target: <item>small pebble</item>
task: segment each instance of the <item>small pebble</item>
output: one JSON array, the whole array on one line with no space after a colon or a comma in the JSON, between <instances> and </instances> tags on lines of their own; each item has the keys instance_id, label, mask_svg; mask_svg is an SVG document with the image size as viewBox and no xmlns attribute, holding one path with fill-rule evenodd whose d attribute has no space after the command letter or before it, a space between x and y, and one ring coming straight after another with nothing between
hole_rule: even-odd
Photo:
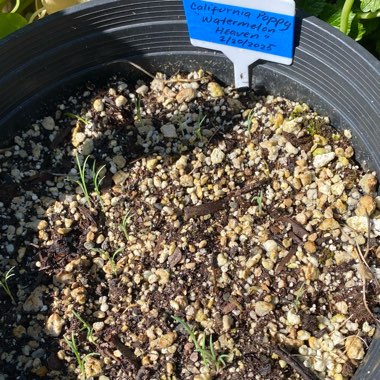
<instances>
[{"instance_id":1,"label":"small pebble","mask_svg":"<svg viewBox=\"0 0 380 380\"><path fill-rule=\"evenodd\" d=\"M257 315L257 316L262 317L274 310L274 305L270 303L263 301L259 301L254 304L254 310Z\"/></svg>"},{"instance_id":2,"label":"small pebble","mask_svg":"<svg viewBox=\"0 0 380 380\"><path fill-rule=\"evenodd\" d=\"M192 88L185 88L181 90L180 91L176 96L176 99L179 104L186 102L189 102L194 99L196 95L196 91Z\"/></svg>"},{"instance_id":3,"label":"small pebble","mask_svg":"<svg viewBox=\"0 0 380 380\"><path fill-rule=\"evenodd\" d=\"M127 104L128 101L127 98L122 95L118 96L115 100L115 105L120 108L121 107L122 107Z\"/></svg>"},{"instance_id":4,"label":"small pebble","mask_svg":"<svg viewBox=\"0 0 380 380\"><path fill-rule=\"evenodd\" d=\"M350 336L346 338L345 343L345 351L347 356L351 359L356 360L360 360L364 358L365 353L362 341L359 337L355 336Z\"/></svg>"},{"instance_id":5,"label":"small pebble","mask_svg":"<svg viewBox=\"0 0 380 380\"><path fill-rule=\"evenodd\" d=\"M164 137L169 138L175 138L177 137L177 133L176 128L173 124L170 123L168 124L163 125L160 129Z\"/></svg>"},{"instance_id":6,"label":"small pebble","mask_svg":"<svg viewBox=\"0 0 380 380\"><path fill-rule=\"evenodd\" d=\"M225 153L218 148L214 148L211 154L211 161L214 165L222 163L225 157Z\"/></svg>"},{"instance_id":7,"label":"small pebble","mask_svg":"<svg viewBox=\"0 0 380 380\"><path fill-rule=\"evenodd\" d=\"M367 174L363 176L359 182L359 185L365 194L370 194L375 191L377 183L377 181L376 177L372 174Z\"/></svg>"},{"instance_id":8,"label":"small pebble","mask_svg":"<svg viewBox=\"0 0 380 380\"><path fill-rule=\"evenodd\" d=\"M327 165L332 161L335 159L336 155L334 152L330 152L330 153L321 154L314 157L313 162L313 166L318 169L319 168L321 168Z\"/></svg>"},{"instance_id":9,"label":"small pebble","mask_svg":"<svg viewBox=\"0 0 380 380\"><path fill-rule=\"evenodd\" d=\"M50 116L48 116L43 119L41 123L44 129L51 131L54 130L55 126L55 122L53 118Z\"/></svg>"},{"instance_id":10,"label":"small pebble","mask_svg":"<svg viewBox=\"0 0 380 380\"><path fill-rule=\"evenodd\" d=\"M222 97L224 94L223 88L217 83L215 82L210 82L207 87L208 90L211 96L215 98Z\"/></svg>"},{"instance_id":11,"label":"small pebble","mask_svg":"<svg viewBox=\"0 0 380 380\"><path fill-rule=\"evenodd\" d=\"M52 313L47 320L46 324L45 329L46 334L53 337L57 337L60 336L63 327L65 323L63 319L61 318L59 314L55 313Z\"/></svg>"},{"instance_id":12,"label":"small pebble","mask_svg":"<svg viewBox=\"0 0 380 380\"><path fill-rule=\"evenodd\" d=\"M104 104L101 99L96 99L93 103L93 108L98 112L102 112L104 109Z\"/></svg>"},{"instance_id":13,"label":"small pebble","mask_svg":"<svg viewBox=\"0 0 380 380\"><path fill-rule=\"evenodd\" d=\"M135 92L140 95L143 96L147 93L148 93L149 89L150 88L146 85L141 85L143 86L138 87Z\"/></svg>"}]
</instances>

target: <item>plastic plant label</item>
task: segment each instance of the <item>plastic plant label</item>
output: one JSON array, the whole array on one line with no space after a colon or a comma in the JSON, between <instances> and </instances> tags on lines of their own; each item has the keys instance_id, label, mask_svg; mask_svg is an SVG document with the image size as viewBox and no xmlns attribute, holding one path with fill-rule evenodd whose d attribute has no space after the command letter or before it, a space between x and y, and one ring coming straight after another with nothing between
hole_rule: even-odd
<instances>
[{"instance_id":1,"label":"plastic plant label","mask_svg":"<svg viewBox=\"0 0 380 380\"><path fill-rule=\"evenodd\" d=\"M249 86L249 65L260 59L291 65L293 58L295 14L295 2L291 0L218 0L211 1L207 0L183 0L184 6L191 42L195 46L221 51L234 63L235 77L235 84L236 88Z\"/></svg>"}]
</instances>

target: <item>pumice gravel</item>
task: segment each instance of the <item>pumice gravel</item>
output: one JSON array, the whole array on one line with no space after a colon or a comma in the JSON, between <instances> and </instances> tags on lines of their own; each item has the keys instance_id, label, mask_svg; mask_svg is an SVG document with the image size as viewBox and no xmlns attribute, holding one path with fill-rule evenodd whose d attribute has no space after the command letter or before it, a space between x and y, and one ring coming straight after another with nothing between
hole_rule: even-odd
<instances>
[{"instance_id":1,"label":"pumice gravel","mask_svg":"<svg viewBox=\"0 0 380 380\"><path fill-rule=\"evenodd\" d=\"M350 131L339 132L331 127L328 119L313 112L309 107L280 97L262 96L220 85L210 74L201 71L169 77L158 73L150 83L139 81L134 85L114 76L103 89L89 84L57 105L55 112L41 117L0 148L0 281L0 379L128 379L175 380L246 379L265 380L298 379L350 380L364 357L377 329L380 269L380 201L375 173L363 170L355 163Z\"/></svg>"}]
</instances>

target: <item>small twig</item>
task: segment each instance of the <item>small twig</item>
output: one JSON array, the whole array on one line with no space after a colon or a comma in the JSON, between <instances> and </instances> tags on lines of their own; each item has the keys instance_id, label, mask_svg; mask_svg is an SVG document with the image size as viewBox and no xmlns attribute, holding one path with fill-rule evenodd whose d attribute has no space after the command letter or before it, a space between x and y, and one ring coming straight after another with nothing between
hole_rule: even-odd
<instances>
[{"instance_id":1,"label":"small twig","mask_svg":"<svg viewBox=\"0 0 380 380\"><path fill-rule=\"evenodd\" d=\"M11 150L15 147L11 146L10 147L2 148L0 148L0 153L3 153Z\"/></svg>"},{"instance_id":2,"label":"small twig","mask_svg":"<svg viewBox=\"0 0 380 380\"><path fill-rule=\"evenodd\" d=\"M287 216L283 216L279 218L280 221L291 224L293 232L301 239L302 239L310 233L307 230L301 226L301 224L291 218Z\"/></svg>"},{"instance_id":3,"label":"small twig","mask_svg":"<svg viewBox=\"0 0 380 380\"><path fill-rule=\"evenodd\" d=\"M331 336L335 331L339 331L354 315L355 314L352 314L347 318L340 324L339 325L335 330L332 331L327 335Z\"/></svg>"},{"instance_id":4,"label":"small twig","mask_svg":"<svg viewBox=\"0 0 380 380\"><path fill-rule=\"evenodd\" d=\"M272 349L275 354L276 354L289 365L305 380L320 380L320 378L314 373L297 360L293 358L292 358L291 354L283 347L279 346Z\"/></svg>"},{"instance_id":5,"label":"small twig","mask_svg":"<svg viewBox=\"0 0 380 380\"><path fill-rule=\"evenodd\" d=\"M147 75L153 79L155 79L155 76L150 73L144 69L140 66L136 64L135 63L128 60L126 60L126 62L133 66Z\"/></svg>"},{"instance_id":6,"label":"small twig","mask_svg":"<svg viewBox=\"0 0 380 380\"><path fill-rule=\"evenodd\" d=\"M228 196L224 198L217 201L208 202L197 206L189 206L185 207L184 212L184 219L187 220L191 219L191 218L203 216L216 213L216 212L221 210L225 208L226 203L228 202L230 197Z\"/></svg>"},{"instance_id":7,"label":"small twig","mask_svg":"<svg viewBox=\"0 0 380 380\"><path fill-rule=\"evenodd\" d=\"M364 275L362 279L363 283L362 290L363 302L365 307L367 311L371 317L376 323L378 326L380 323L380 321L377 319L369 308L367 303L366 294L366 280Z\"/></svg>"},{"instance_id":8,"label":"small twig","mask_svg":"<svg viewBox=\"0 0 380 380\"><path fill-rule=\"evenodd\" d=\"M291 249L290 247L289 253L286 256L282 258L280 262L277 266L275 270L275 274L277 275L282 272L285 267L297 251L297 247L296 245L292 245Z\"/></svg>"},{"instance_id":9,"label":"small twig","mask_svg":"<svg viewBox=\"0 0 380 380\"><path fill-rule=\"evenodd\" d=\"M215 213L225 208L226 205L231 198L249 193L258 188L262 187L268 180L260 180L256 182L248 184L241 189L234 191L232 191L223 198L219 200L215 201L208 202L197 206L189 206L185 207L184 212L184 217L186 221L194 217L204 216Z\"/></svg>"},{"instance_id":10,"label":"small twig","mask_svg":"<svg viewBox=\"0 0 380 380\"><path fill-rule=\"evenodd\" d=\"M358 256L360 259L362 265L368 270L371 275L371 276L376 284L377 287L379 287L380 285L378 280L376 276L371 269L366 261L364 256L361 251L360 247L356 241L357 253L358 251Z\"/></svg>"},{"instance_id":11,"label":"small twig","mask_svg":"<svg viewBox=\"0 0 380 380\"><path fill-rule=\"evenodd\" d=\"M162 81L166 84L175 83L188 83L200 81L206 79L211 79L210 75L205 77L203 77L195 79L196 78L190 79L181 78L177 79L170 79Z\"/></svg>"},{"instance_id":12,"label":"small twig","mask_svg":"<svg viewBox=\"0 0 380 380\"><path fill-rule=\"evenodd\" d=\"M362 291L363 303L365 308L371 317L376 323L376 324L380 324L380 322L374 315L370 309L367 302L366 293L366 286L367 284L365 274L364 272L362 275L362 283L363 281L362 287ZM362 253L359 245L356 240L356 242L358 257L360 258L361 264L362 265L366 267L369 271L376 284L377 288L379 286L379 282L377 279L376 275L374 274L369 266L366 261ZM368 238L369 240L369 235Z\"/></svg>"}]
</instances>

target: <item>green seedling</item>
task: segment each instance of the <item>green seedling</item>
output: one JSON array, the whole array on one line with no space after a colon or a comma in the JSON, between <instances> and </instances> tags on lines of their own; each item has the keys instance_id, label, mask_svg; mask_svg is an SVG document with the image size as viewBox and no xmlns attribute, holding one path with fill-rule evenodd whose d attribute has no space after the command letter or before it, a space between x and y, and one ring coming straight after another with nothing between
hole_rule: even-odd
<instances>
[{"instance_id":1,"label":"green seedling","mask_svg":"<svg viewBox=\"0 0 380 380\"><path fill-rule=\"evenodd\" d=\"M82 324L83 325L80 331L82 331L86 330L86 332L87 340L92 343L96 342L95 341L95 339L93 335L93 328L80 316L81 315L74 310L72 311L74 315Z\"/></svg>"},{"instance_id":2,"label":"green seedling","mask_svg":"<svg viewBox=\"0 0 380 380\"><path fill-rule=\"evenodd\" d=\"M131 222L131 219L132 215L130 210L128 209L123 218L121 223L119 227L119 229L124 235L127 241L129 238L128 227Z\"/></svg>"},{"instance_id":3,"label":"green seedling","mask_svg":"<svg viewBox=\"0 0 380 380\"><path fill-rule=\"evenodd\" d=\"M186 121L182 114L178 114L175 121L178 125L178 128L183 138L185 134L186 122Z\"/></svg>"},{"instance_id":4,"label":"green seedling","mask_svg":"<svg viewBox=\"0 0 380 380\"><path fill-rule=\"evenodd\" d=\"M65 115L63 116L66 116L70 118L75 119L81 122L85 125L86 125L86 126L91 124L92 123L88 120L78 115L71 113L67 112L63 114Z\"/></svg>"},{"instance_id":5,"label":"green seedling","mask_svg":"<svg viewBox=\"0 0 380 380\"><path fill-rule=\"evenodd\" d=\"M80 187L81 188L86 200L87 206L91 207L90 197L89 194L86 182L86 178L87 162L89 158L89 156L87 156L84 160L83 165L81 165L78 154L76 154L75 157L79 174L80 179L75 181Z\"/></svg>"},{"instance_id":6,"label":"green seedling","mask_svg":"<svg viewBox=\"0 0 380 380\"><path fill-rule=\"evenodd\" d=\"M82 165L77 154L76 153L75 158L79 175L79 180L74 181L81 189L85 197L87 205L91 208L91 203L89 191L86 181L87 165L88 160L90 156L86 156ZM105 165L101 166L97 171L96 168L96 161L94 160L91 172L91 174L94 190L98 197L101 204L103 203L101 196L100 187L105 177L100 177L100 175L105 166Z\"/></svg>"},{"instance_id":7,"label":"green seedling","mask_svg":"<svg viewBox=\"0 0 380 380\"><path fill-rule=\"evenodd\" d=\"M115 259L116 257L124 248L121 247L117 249L109 259L109 261L111 264L112 270L115 275L116 271L116 263Z\"/></svg>"},{"instance_id":8,"label":"green seedling","mask_svg":"<svg viewBox=\"0 0 380 380\"><path fill-rule=\"evenodd\" d=\"M258 207L258 213L261 214L263 209L263 191L261 190L259 195L257 196L252 197L252 201L255 201L257 203Z\"/></svg>"},{"instance_id":9,"label":"green seedling","mask_svg":"<svg viewBox=\"0 0 380 380\"><path fill-rule=\"evenodd\" d=\"M294 305L296 309L298 309L300 305L300 301L302 297L305 292L304 286L305 288L305 282L303 282L300 288L295 292L296 298L294 301Z\"/></svg>"},{"instance_id":10,"label":"green seedling","mask_svg":"<svg viewBox=\"0 0 380 380\"><path fill-rule=\"evenodd\" d=\"M76 359L81 373L84 378L85 376L85 364L89 357L99 355L96 353L89 353L82 357L79 352L75 339L74 332L72 332L71 336L71 340L64 336L64 339L66 343L67 344L74 355Z\"/></svg>"},{"instance_id":11,"label":"green seedling","mask_svg":"<svg viewBox=\"0 0 380 380\"><path fill-rule=\"evenodd\" d=\"M11 299L14 304L16 303L12 293L9 287L8 280L15 275L13 272L13 271L15 267L13 267L3 274L1 279L0 280L0 284L4 290L5 292Z\"/></svg>"},{"instance_id":12,"label":"green seedling","mask_svg":"<svg viewBox=\"0 0 380 380\"><path fill-rule=\"evenodd\" d=\"M208 345L207 347L207 342L206 335L203 333L199 343L199 341L195 335L195 331L181 318L177 316L172 316L173 319L183 327L189 336L191 340L195 347L195 351L199 353L201 357L203 365L207 367L215 368L217 372L226 365L225 360L229 355L223 354L217 355L214 348L214 344L212 339L212 335L209 336Z\"/></svg>"},{"instance_id":13,"label":"green seedling","mask_svg":"<svg viewBox=\"0 0 380 380\"><path fill-rule=\"evenodd\" d=\"M91 248L91 251L95 252L100 254L103 259L107 259L110 263L112 268L112 271L115 275L116 271L116 261L115 259L118 254L123 251L124 248L123 247L119 247L110 257L110 254L106 251L100 248Z\"/></svg>"},{"instance_id":14,"label":"green seedling","mask_svg":"<svg viewBox=\"0 0 380 380\"><path fill-rule=\"evenodd\" d=\"M202 117L202 113L199 113L197 119L196 123L195 124L194 133L197 139L202 140L202 126L207 117L206 115Z\"/></svg>"},{"instance_id":15,"label":"green seedling","mask_svg":"<svg viewBox=\"0 0 380 380\"><path fill-rule=\"evenodd\" d=\"M103 202L101 196L100 187L105 177L106 176L104 176L100 178L100 174L105 167L106 165L101 166L96 172L96 161L93 162L92 172L92 176L95 193L96 193L101 204L103 204Z\"/></svg>"},{"instance_id":16,"label":"green seedling","mask_svg":"<svg viewBox=\"0 0 380 380\"><path fill-rule=\"evenodd\" d=\"M252 125L254 117L254 111L252 108L248 114L246 122L247 127L247 131L250 132Z\"/></svg>"},{"instance_id":17,"label":"green seedling","mask_svg":"<svg viewBox=\"0 0 380 380\"><path fill-rule=\"evenodd\" d=\"M140 96L138 96L134 98L135 107L136 119L138 121L139 125L143 127L144 125L143 119L142 116L142 104Z\"/></svg>"}]
</instances>

